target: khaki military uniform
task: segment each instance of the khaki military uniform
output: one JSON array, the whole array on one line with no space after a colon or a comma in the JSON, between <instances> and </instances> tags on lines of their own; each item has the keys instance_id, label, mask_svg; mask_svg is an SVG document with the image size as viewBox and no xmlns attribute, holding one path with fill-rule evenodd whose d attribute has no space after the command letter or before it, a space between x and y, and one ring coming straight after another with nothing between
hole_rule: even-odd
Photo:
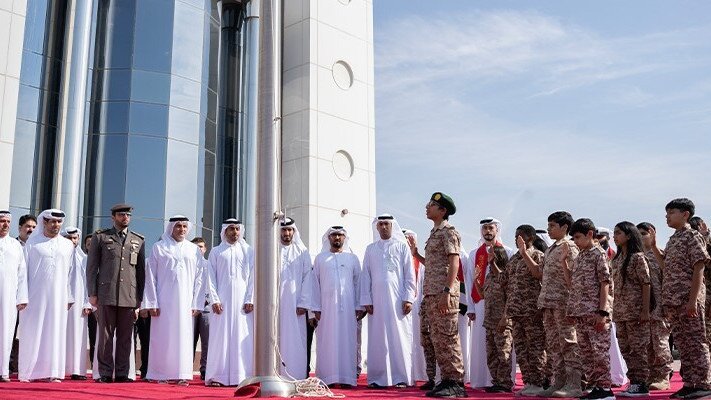
<instances>
[{"instance_id":1,"label":"khaki military uniform","mask_svg":"<svg viewBox=\"0 0 711 400\"><path fill-rule=\"evenodd\" d=\"M421 340L426 359L433 354L440 368L442 380L453 380L459 382L463 381L464 371L458 327L459 297L459 282L455 281L455 285L450 288L449 301L449 311L444 315L440 314L437 308L439 300L447 283L447 277L449 266L449 255L460 255L461 239L459 233L446 220L432 230L425 247L425 273L423 285L424 296L421 307L425 311L420 313L421 317ZM428 364L428 377L434 379L429 374L430 367Z\"/></svg>"},{"instance_id":2,"label":"khaki military uniform","mask_svg":"<svg viewBox=\"0 0 711 400\"><path fill-rule=\"evenodd\" d=\"M511 377L512 367L511 362L512 340L512 322L507 317L504 332L498 332L499 323L505 315L506 301L506 277L507 269L504 269L497 277L491 272L486 278L483 289L485 301L485 308L483 326L486 331L486 343L487 365L492 378L492 384L508 389L513 389L513 382Z\"/></svg>"},{"instance_id":3,"label":"khaki military uniform","mask_svg":"<svg viewBox=\"0 0 711 400\"><path fill-rule=\"evenodd\" d=\"M609 322L602 331L597 331L594 325L598 316L600 293L600 284L607 283L611 286L609 293L613 294L613 284L611 278L606 254L604 250L596 245L589 249L580 252L574 262L571 274L571 286L568 300L567 315L574 318L580 354L589 384L601 388L611 388L610 359L611 332ZM609 312L612 310L612 295L609 295L604 309Z\"/></svg>"},{"instance_id":4,"label":"khaki military uniform","mask_svg":"<svg viewBox=\"0 0 711 400\"><path fill-rule=\"evenodd\" d=\"M688 301L691 288L694 264L701 262L708 264L710 260L705 243L700 233L687 226L675 232L668 241L664 254L665 268L662 283L662 304L664 308L665 315L671 326L671 333L674 337L674 342L679 349L682 368L684 372L682 377L685 385L697 388L711 389L709 346L706 340L705 313L705 286L701 285L696 301L699 312L696 318L686 317L685 307Z\"/></svg>"},{"instance_id":5,"label":"khaki military uniform","mask_svg":"<svg viewBox=\"0 0 711 400\"><path fill-rule=\"evenodd\" d=\"M611 266L615 292L613 307L613 319L616 325L616 335L621 353L628 367L627 376L630 381L636 383L649 383L649 357L648 353L651 339L651 334L649 322L639 322L642 309L642 291L644 286L649 286L651 291L651 281L648 264L642 252L632 255L626 270L626 278L622 272L625 258L621 255L611 261ZM643 332L650 332L650 334L643 334Z\"/></svg>"},{"instance_id":6,"label":"khaki military uniform","mask_svg":"<svg viewBox=\"0 0 711 400\"><path fill-rule=\"evenodd\" d=\"M672 371L672 366L673 360L669 344L670 328L669 323L664 319L661 295L662 273L653 251L648 251L645 254L650 273L651 293L655 300L656 305L651 312L649 327L650 335L650 345L648 353L649 375L649 382L659 382L668 379L669 375Z\"/></svg>"},{"instance_id":7,"label":"khaki military uniform","mask_svg":"<svg viewBox=\"0 0 711 400\"><path fill-rule=\"evenodd\" d=\"M557 241L546 250L544 260L540 294L538 300L538 307L543 310L543 320L546 333L546 351L550 361L554 387L565 383L568 375L579 375L581 370L581 361L578 355L578 346L575 325L566 316L566 308L568 296L568 292L560 261L563 243L567 243L570 250L568 258L568 268L572 268L573 260L577 257L579 250L572 240L565 238Z\"/></svg>"},{"instance_id":8,"label":"khaki military uniform","mask_svg":"<svg viewBox=\"0 0 711 400\"><path fill-rule=\"evenodd\" d=\"M97 318L98 324L98 334L96 347L99 373L103 377L124 377L128 375L135 310L140 306L143 296L145 276L145 248L143 236L127 229L121 232L111 228L97 231L93 236L87 260L87 286L89 296L97 296L98 300ZM115 333L116 338L115 361L113 346Z\"/></svg>"},{"instance_id":9,"label":"khaki military uniform","mask_svg":"<svg viewBox=\"0 0 711 400\"><path fill-rule=\"evenodd\" d=\"M517 252L510 258L506 274L506 315L512 319L512 331L513 343L516 350L516 359L519 365L524 383L543 387L547 379L546 372L545 332L543 324L542 314L538 312L537 302L541 289L541 282L532 275L521 254ZM544 253L532 247L526 250L529 256L539 265L543 265L544 259Z\"/></svg>"}]
</instances>

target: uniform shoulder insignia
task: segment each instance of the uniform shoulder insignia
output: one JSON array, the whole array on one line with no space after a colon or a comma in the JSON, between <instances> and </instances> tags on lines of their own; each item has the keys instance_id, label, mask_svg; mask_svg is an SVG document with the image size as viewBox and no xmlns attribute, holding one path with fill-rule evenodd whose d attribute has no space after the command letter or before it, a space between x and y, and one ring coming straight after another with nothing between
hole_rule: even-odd
<instances>
[{"instance_id":1,"label":"uniform shoulder insignia","mask_svg":"<svg viewBox=\"0 0 711 400\"><path fill-rule=\"evenodd\" d=\"M99 234L108 232L112 228L108 228L104 229L100 229L96 231L95 230L95 234Z\"/></svg>"},{"instance_id":2,"label":"uniform shoulder insignia","mask_svg":"<svg viewBox=\"0 0 711 400\"><path fill-rule=\"evenodd\" d=\"M142 239L145 239L143 235L140 234L133 231L130 231L132 234Z\"/></svg>"}]
</instances>

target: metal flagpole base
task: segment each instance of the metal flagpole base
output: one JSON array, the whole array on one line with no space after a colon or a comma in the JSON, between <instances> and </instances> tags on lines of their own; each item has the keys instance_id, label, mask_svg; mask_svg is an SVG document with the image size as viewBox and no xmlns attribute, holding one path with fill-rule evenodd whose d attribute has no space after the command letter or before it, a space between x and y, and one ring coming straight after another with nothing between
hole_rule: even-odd
<instances>
[{"instance_id":1,"label":"metal flagpole base","mask_svg":"<svg viewBox=\"0 0 711 400\"><path fill-rule=\"evenodd\" d=\"M278 376L259 376L246 379L241 383L237 389L238 390L243 387L259 384L260 389L255 397L293 397L296 392L296 387L294 383L288 382Z\"/></svg>"}]
</instances>

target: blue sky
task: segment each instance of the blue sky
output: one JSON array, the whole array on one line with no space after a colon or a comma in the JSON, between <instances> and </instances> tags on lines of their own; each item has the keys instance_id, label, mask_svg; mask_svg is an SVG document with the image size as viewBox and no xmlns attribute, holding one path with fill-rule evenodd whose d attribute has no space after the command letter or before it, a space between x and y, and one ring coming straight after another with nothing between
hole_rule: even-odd
<instances>
[{"instance_id":1,"label":"blue sky","mask_svg":"<svg viewBox=\"0 0 711 400\"><path fill-rule=\"evenodd\" d=\"M504 242L511 245L514 228L525 222L544 229L547 216L555 210L569 210L575 218L590 217L598 225L612 228L618 222L648 220L658 227L662 244L671 233L664 223L664 205L673 197L689 197L696 203L698 216L711 218L711 1L606 1L584 2L558 1L374 0L374 25L376 88L377 211L394 213L402 226L415 230L424 239L432 225L424 216L424 206L433 191L442 191L453 196L459 211L450 219L462 234L466 251L472 250L479 237L478 220L491 215L504 221Z\"/></svg>"}]
</instances>

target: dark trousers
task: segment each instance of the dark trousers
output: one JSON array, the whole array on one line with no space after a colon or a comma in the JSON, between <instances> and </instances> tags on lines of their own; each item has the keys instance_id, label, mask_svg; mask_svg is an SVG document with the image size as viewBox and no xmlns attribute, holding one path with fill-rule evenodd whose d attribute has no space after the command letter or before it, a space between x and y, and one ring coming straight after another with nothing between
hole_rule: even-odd
<instances>
[{"instance_id":1,"label":"dark trousers","mask_svg":"<svg viewBox=\"0 0 711 400\"><path fill-rule=\"evenodd\" d=\"M206 369L209 339L209 323L210 313L202 312L193 318L194 322L193 351L193 358L194 360L198 338L200 338L201 344L200 373L204 373Z\"/></svg>"},{"instance_id":2,"label":"dark trousers","mask_svg":"<svg viewBox=\"0 0 711 400\"><path fill-rule=\"evenodd\" d=\"M96 316L94 312L93 312L88 315L87 320L89 340L90 356L90 360L93 369L93 363L95 351L95 347L97 334L97 320Z\"/></svg>"},{"instance_id":3,"label":"dark trousers","mask_svg":"<svg viewBox=\"0 0 711 400\"><path fill-rule=\"evenodd\" d=\"M98 335L96 348L97 354L99 374L103 377L124 377L129 375L129 363L131 355L131 338L132 340L135 313L134 308L102 305L99 305L98 310L97 321ZM116 339L115 358L113 349L114 335Z\"/></svg>"},{"instance_id":4,"label":"dark trousers","mask_svg":"<svg viewBox=\"0 0 711 400\"><path fill-rule=\"evenodd\" d=\"M13 339L10 357L9 364L9 373L18 373L18 361L19 341L17 337L17 333L19 322L19 312L17 312L16 321L13 337Z\"/></svg>"},{"instance_id":5,"label":"dark trousers","mask_svg":"<svg viewBox=\"0 0 711 400\"><path fill-rule=\"evenodd\" d=\"M312 345L315 329L316 328L311 325L310 321L307 321L306 327L307 331L307 377L311 371L311 351Z\"/></svg>"},{"instance_id":6,"label":"dark trousers","mask_svg":"<svg viewBox=\"0 0 711 400\"><path fill-rule=\"evenodd\" d=\"M137 320L135 325L138 338L140 342L141 350L141 362L140 371L142 379L145 379L148 367L149 346L150 338L150 333L151 317L147 316L146 318L141 317Z\"/></svg>"}]
</instances>

